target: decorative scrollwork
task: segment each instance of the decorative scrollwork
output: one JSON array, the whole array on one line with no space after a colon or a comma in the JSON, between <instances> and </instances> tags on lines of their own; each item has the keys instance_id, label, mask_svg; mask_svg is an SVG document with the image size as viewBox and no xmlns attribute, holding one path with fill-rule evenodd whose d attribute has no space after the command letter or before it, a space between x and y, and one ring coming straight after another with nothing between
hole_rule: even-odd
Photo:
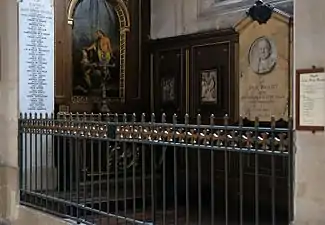
<instances>
[{"instance_id":1,"label":"decorative scrollwork","mask_svg":"<svg viewBox=\"0 0 325 225\"><path fill-rule=\"evenodd\" d=\"M288 139L288 134L285 132L280 132L262 131L251 129L236 127L238 128L210 128L206 126L201 128L197 124L195 128L192 126L177 127L172 124L160 125L158 124L153 126L149 124L145 125L121 125L116 128L116 138L120 140L128 140L130 141L135 139L139 142L143 143L150 142L160 142L161 144L172 145L176 145L186 147L197 147L218 149L259 151L264 152L286 152L289 146Z\"/></svg>"},{"instance_id":2,"label":"decorative scrollwork","mask_svg":"<svg viewBox=\"0 0 325 225\"><path fill-rule=\"evenodd\" d=\"M94 139L100 139L112 141L141 144L158 144L164 146L195 147L219 150L240 151L268 152L273 153L287 153L291 146L289 129L264 128L258 127L226 126L177 124L146 122L119 122L116 114L112 120L108 115L104 122L101 115L97 117L92 115L87 120L86 116L81 116L77 115L74 117L65 115L58 119L33 119L32 116L20 120L20 127L25 133L46 134Z\"/></svg>"}]
</instances>

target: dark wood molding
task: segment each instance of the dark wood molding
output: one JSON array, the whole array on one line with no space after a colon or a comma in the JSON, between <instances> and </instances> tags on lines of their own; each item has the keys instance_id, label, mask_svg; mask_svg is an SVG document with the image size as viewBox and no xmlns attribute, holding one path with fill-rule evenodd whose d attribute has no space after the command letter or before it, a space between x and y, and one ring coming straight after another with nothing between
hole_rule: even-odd
<instances>
[{"instance_id":1,"label":"dark wood molding","mask_svg":"<svg viewBox=\"0 0 325 225\"><path fill-rule=\"evenodd\" d=\"M229 40L233 41L238 42L238 34L235 30L231 28L232 29L213 30L204 32L196 33L185 35L180 35L178 36L159 39L153 39L148 41L149 44L151 49L162 48L169 46L169 47L176 46L180 47L184 46L188 46L191 43L195 44L195 42L202 42L202 39L207 39L205 40L211 39L215 41Z\"/></svg>"},{"instance_id":2,"label":"dark wood molding","mask_svg":"<svg viewBox=\"0 0 325 225\"><path fill-rule=\"evenodd\" d=\"M225 114L229 114L229 122L233 123L237 118L236 114L238 106L235 95L236 91L236 75L237 68L236 61L236 45L238 42L238 34L232 29L225 30L206 32L154 40L149 41L150 51L154 57L153 74L154 82L152 100L154 112L158 118L162 111L169 114L177 113L181 121L187 112L192 120L195 121L198 114L205 119L204 123L209 123L210 114L214 114L216 119L216 123L223 123ZM223 92L218 94L223 96L217 104L201 104L200 91L201 83L199 77L200 71L214 68L218 69L220 78L219 85ZM163 104L161 100L162 94L160 86L160 80L162 76L166 76L166 69L177 78L177 91L175 92L177 100L175 106ZM173 52L181 55L180 60L170 60L162 65L159 58L165 55L169 57L173 57ZM202 54L199 58L196 54Z\"/></svg>"}]
</instances>

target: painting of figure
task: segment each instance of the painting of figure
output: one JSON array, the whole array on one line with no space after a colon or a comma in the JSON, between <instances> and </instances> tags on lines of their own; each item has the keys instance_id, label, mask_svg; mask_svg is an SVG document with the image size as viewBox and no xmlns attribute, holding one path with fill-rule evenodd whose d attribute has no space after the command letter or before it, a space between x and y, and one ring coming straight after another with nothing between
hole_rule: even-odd
<instances>
[{"instance_id":1,"label":"painting of figure","mask_svg":"<svg viewBox=\"0 0 325 225\"><path fill-rule=\"evenodd\" d=\"M216 70L213 70L209 71L205 71L201 72L201 102L204 103L217 103L217 72Z\"/></svg>"},{"instance_id":2,"label":"painting of figure","mask_svg":"<svg viewBox=\"0 0 325 225\"><path fill-rule=\"evenodd\" d=\"M114 9L107 1L97 0L84 0L77 6L74 19L73 36L73 89L74 95L100 95L104 84L109 97L118 97L119 93L119 35L117 19Z\"/></svg>"}]
</instances>

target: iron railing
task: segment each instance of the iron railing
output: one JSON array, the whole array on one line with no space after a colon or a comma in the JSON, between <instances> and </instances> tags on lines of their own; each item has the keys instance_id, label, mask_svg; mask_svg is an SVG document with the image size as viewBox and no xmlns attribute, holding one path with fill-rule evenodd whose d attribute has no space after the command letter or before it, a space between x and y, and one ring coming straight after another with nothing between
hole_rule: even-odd
<instances>
[{"instance_id":1,"label":"iron railing","mask_svg":"<svg viewBox=\"0 0 325 225\"><path fill-rule=\"evenodd\" d=\"M293 191L293 131L291 119L286 128L276 128L274 118L268 127L261 127L257 119L252 127L245 127L241 117L237 126L230 126L226 116L223 125L215 125L213 114L210 118L210 124L204 125L199 114L196 124L190 124L189 116L185 114L185 120L182 124L174 114L172 123L167 123L165 114L158 123L152 114L150 119L143 115L137 120L137 115L98 115L60 114L56 116L21 115L19 122L20 182L20 199L22 204L32 207L86 224L163 224L253 224L257 225L268 224L288 224L292 219L293 205L292 201Z\"/></svg>"}]
</instances>

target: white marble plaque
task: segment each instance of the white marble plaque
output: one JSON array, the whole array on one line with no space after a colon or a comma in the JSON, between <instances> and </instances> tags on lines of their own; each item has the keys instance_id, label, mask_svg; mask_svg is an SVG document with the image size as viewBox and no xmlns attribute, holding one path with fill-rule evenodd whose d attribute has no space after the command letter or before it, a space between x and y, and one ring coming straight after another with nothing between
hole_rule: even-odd
<instances>
[{"instance_id":1,"label":"white marble plaque","mask_svg":"<svg viewBox=\"0 0 325 225\"><path fill-rule=\"evenodd\" d=\"M309 73L307 74L300 74L300 83L299 114L299 118L300 126L313 127L325 126L324 120L325 116L324 114L325 106L325 73Z\"/></svg>"},{"instance_id":2,"label":"white marble plaque","mask_svg":"<svg viewBox=\"0 0 325 225\"><path fill-rule=\"evenodd\" d=\"M273 41L266 37L258 37L252 44L250 48L248 58L249 56L249 61L251 69L257 74L261 75L270 73L274 68L277 60L277 51L276 46Z\"/></svg>"},{"instance_id":3,"label":"white marble plaque","mask_svg":"<svg viewBox=\"0 0 325 225\"><path fill-rule=\"evenodd\" d=\"M53 0L20 0L19 3L19 109L21 113L30 113L39 115L42 113L44 117L46 113L53 113L54 109L54 11ZM22 156L24 160L22 164L23 172L23 186L34 190L44 188L50 189L55 187L56 180L54 174L55 169L53 165L53 141L52 137L41 134L26 134L23 135ZM47 187L43 184L40 182L46 182Z\"/></svg>"},{"instance_id":4,"label":"white marble plaque","mask_svg":"<svg viewBox=\"0 0 325 225\"><path fill-rule=\"evenodd\" d=\"M19 3L19 80L20 112L25 113L52 113L54 109L54 13L53 0L21 0Z\"/></svg>"}]
</instances>

